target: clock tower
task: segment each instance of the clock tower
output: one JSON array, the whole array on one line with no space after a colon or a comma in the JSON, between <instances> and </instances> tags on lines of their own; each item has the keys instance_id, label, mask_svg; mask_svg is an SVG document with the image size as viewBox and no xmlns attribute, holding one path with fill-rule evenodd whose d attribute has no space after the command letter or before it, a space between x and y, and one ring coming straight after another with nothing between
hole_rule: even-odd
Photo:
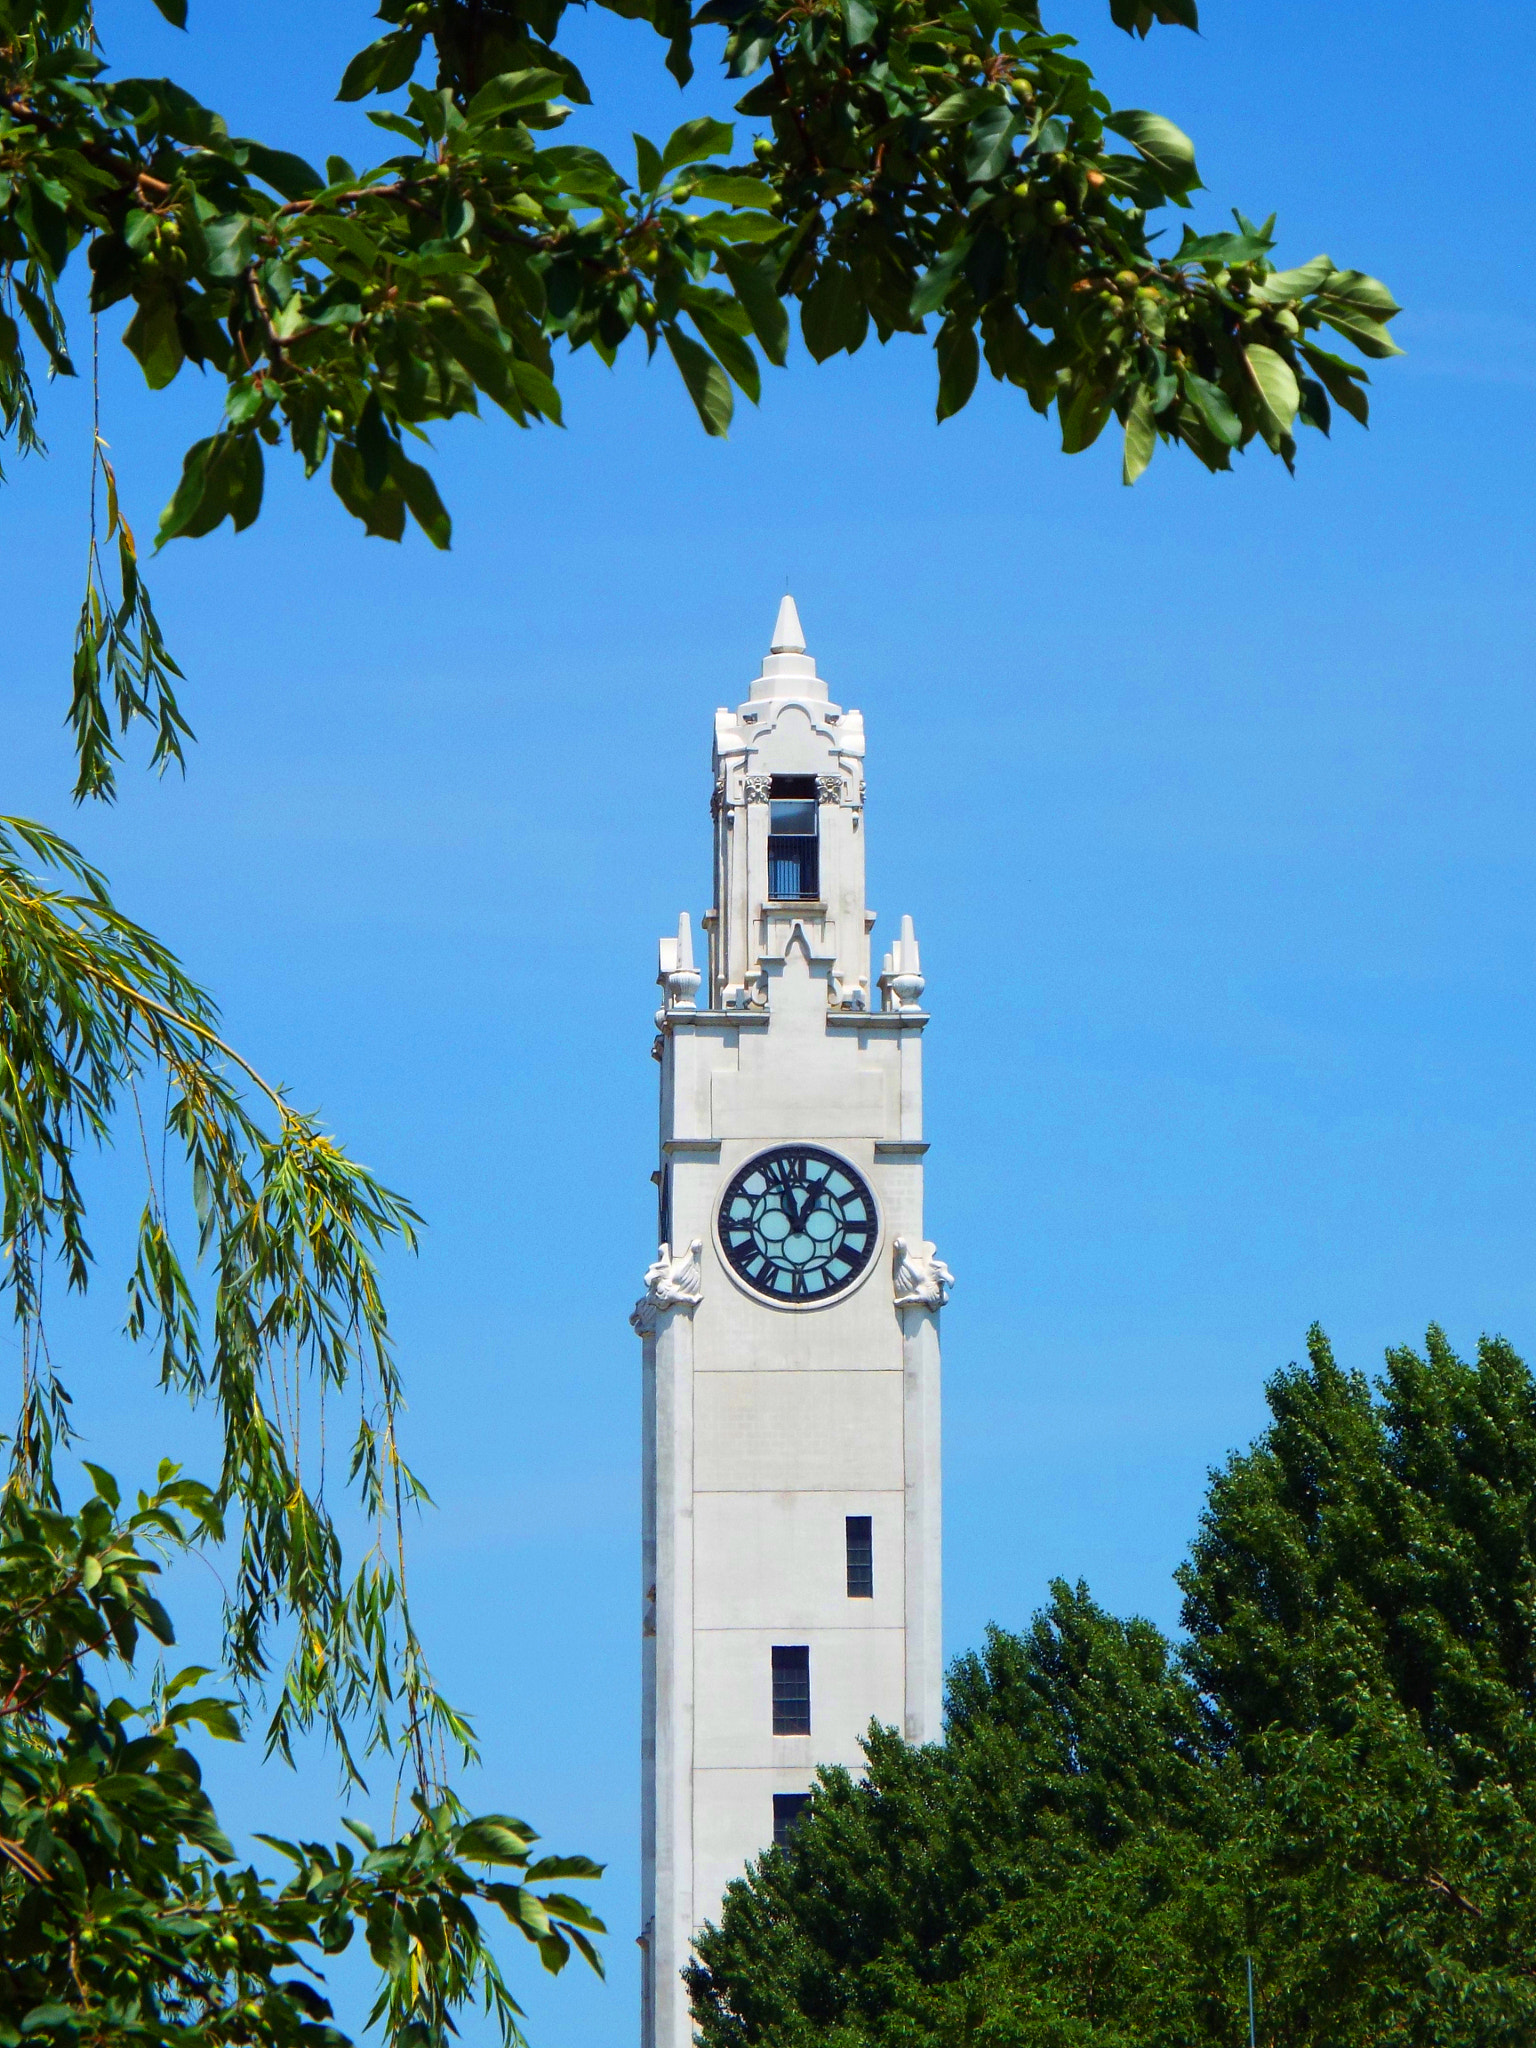
<instances>
[{"instance_id":1,"label":"clock tower","mask_svg":"<svg viewBox=\"0 0 1536 2048\"><path fill-rule=\"evenodd\" d=\"M951 1278L923 1233L922 976L910 917L872 976L866 891L863 716L831 701L786 596L762 670L739 707L716 712L713 759L714 894L697 960L688 914L660 947L656 1056L660 1063L659 1251L632 1319L644 1346L643 2048L689 2048L693 2035L682 1976L696 1928L718 1915L725 1886L772 1843L787 1844L820 1762L862 1767L859 1738L873 1716L920 1744L941 1734L939 1316Z\"/></svg>"}]
</instances>

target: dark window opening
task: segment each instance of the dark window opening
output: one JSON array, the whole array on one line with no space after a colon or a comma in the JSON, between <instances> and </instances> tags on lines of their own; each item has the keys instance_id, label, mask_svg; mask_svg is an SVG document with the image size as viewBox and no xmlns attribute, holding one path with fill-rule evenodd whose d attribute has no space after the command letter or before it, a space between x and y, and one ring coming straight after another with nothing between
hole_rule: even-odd
<instances>
[{"instance_id":1,"label":"dark window opening","mask_svg":"<svg viewBox=\"0 0 1536 2048\"><path fill-rule=\"evenodd\" d=\"M810 1804L812 1794L806 1793L773 1794L773 1842L781 1848L787 1846L805 1808Z\"/></svg>"},{"instance_id":2,"label":"dark window opening","mask_svg":"<svg viewBox=\"0 0 1536 2048\"><path fill-rule=\"evenodd\" d=\"M772 1646L773 1728L774 1735L798 1735L811 1733L810 1703L809 1646Z\"/></svg>"},{"instance_id":3,"label":"dark window opening","mask_svg":"<svg viewBox=\"0 0 1536 2048\"><path fill-rule=\"evenodd\" d=\"M813 900L819 895L819 862L817 784L815 776L776 775L770 779L769 828L769 897L775 900Z\"/></svg>"},{"instance_id":4,"label":"dark window opening","mask_svg":"<svg viewBox=\"0 0 1536 2048\"><path fill-rule=\"evenodd\" d=\"M847 1597L852 1598L873 1599L872 1517L866 1516L847 1516L846 1521L846 1557Z\"/></svg>"}]
</instances>

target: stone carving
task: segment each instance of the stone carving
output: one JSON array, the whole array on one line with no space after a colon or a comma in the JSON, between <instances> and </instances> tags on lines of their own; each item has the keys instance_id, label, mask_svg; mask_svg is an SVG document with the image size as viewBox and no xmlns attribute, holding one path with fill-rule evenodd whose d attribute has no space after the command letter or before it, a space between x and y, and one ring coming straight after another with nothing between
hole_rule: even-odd
<instances>
[{"instance_id":1,"label":"stone carving","mask_svg":"<svg viewBox=\"0 0 1536 2048\"><path fill-rule=\"evenodd\" d=\"M665 1241L659 1247L658 1258L645 1273L646 1299L657 1310L681 1306L695 1307L702 1297L701 1240L693 1239L686 1252L675 1257Z\"/></svg>"},{"instance_id":2,"label":"stone carving","mask_svg":"<svg viewBox=\"0 0 1536 2048\"><path fill-rule=\"evenodd\" d=\"M745 777L745 801L749 804L766 803L770 800L771 777L764 775L749 775Z\"/></svg>"},{"instance_id":3,"label":"stone carving","mask_svg":"<svg viewBox=\"0 0 1536 2048\"><path fill-rule=\"evenodd\" d=\"M892 949L885 955L879 984L885 996L885 1007L889 1010L916 1009L926 984L920 969L919 951L910 915L901 920L901 934Z\"/></svg>"},{"instance_id":4,"label":"stone carving","mask_svg":"<svg viewBox=\"0 0 1536 2048\"><path fill-rule=\"evenodd\" d=\"M894 1296L897 1306L920 1306L933 1310L943 1308L955 1281L947 1264L935 1256L935 1245L928 1241L920 1241L914 1249L906 1239L897 1237L893 1245Z\"/></svg>"},{"instance_id":5,"label":"stone carving","mask_svg":"<svg viewBox=\"0 0 1536 2048\"><path fill-rule=\"evenodd\" d=\"M836 776L817 776L818 802L830 805L840 805L843 798L843 786L841 778Z\"/></svg>"},{"instance_id":6,"label":"stone carving","mask_svg":"<svg viewBox=\"0 0 1536 2048\"><path fill-rule=\"evenodd\" d=\"M696 1008L696 996L703 977L693 964L690 918L686 912L681 914L676 938L660 940L658 981L666 992L666 1010L692 1010ZM658 1016L658 1023L663 1022L663 1016Z\"/></svg>"}]
</instances>

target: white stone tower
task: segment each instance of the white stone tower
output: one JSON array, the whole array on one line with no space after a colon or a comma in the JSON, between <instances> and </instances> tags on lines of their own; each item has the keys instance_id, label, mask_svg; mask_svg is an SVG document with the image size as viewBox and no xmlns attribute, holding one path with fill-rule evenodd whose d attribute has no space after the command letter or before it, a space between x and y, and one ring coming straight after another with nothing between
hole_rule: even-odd
<instances>
[{"instance_id":1,"label":"white stone tower","mask_svg":"<svg viewBox=\"0 0 1536 2048\"><path fill-rule=\"evenodd\" d=\"M715 714L714 907L706 914L707 976L695 967L688 915L660 948L660 1251L632 1320L644 1343L643 2048L687 2048L693 2036L681 1974L697 1927L717 1915L726 1883L791 1825L822 1761L861 1766L858 1739L873 1715L920 1743L941 1733L939 1315L951 1278L923 1235L922 980L910 918L872 983L865 884L862 714L831 704L786 596L769 653L742 706Z\"/></svg>"}]
</instances>

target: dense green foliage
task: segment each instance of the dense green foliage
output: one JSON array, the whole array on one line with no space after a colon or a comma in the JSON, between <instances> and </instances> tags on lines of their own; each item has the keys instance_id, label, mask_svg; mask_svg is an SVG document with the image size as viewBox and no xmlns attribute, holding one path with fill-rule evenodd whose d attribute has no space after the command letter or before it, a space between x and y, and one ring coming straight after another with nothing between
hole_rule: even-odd
<instances>
[{"instance_id":1,"label":"dense green foliage","mask_svg":"<svg viewBox=\"0 0 1536 2048\"><path fill-rule=\"evenodd\" d=\"M156 1675L145 1705L102 1695L101 1682L130 1683L140 1642L172 1643L171 1621L151 1588L162 1561L221 1533L215 1495L163 1465L156 1488L125 1515L113 1477L93 1465L94 1494L76 1515L39 1505L13 1486L0 1495L0 2042L12 2048L26 2036L64 2043L289 2044L344 2048L312 1966L362 1934L381 1973L374 2018L405 2048L443 2040L455 2007L478 1997L510 2036L518 2009L483 1938L476 1904L503 1916L559 1968L573 1943L595 1961L585 1930L602 1930L580 1901L530 1884L600 1874L585 1858L531 1858L532 1830L507 1815L467 1817L450 1797L414 1795L415 1823L401 1840L380 1844L365 1825L348 1820L353 1844L269 1843L295 1870L282 1884L237 1867L183 1738L193 1728L238 1741L235 1702L195 1692L205 1668Z\"/></svg>"},{"instance_id":2,"label":"dense green foliage","mask_svg":"<svg viewBox=\"0 0 1536 2048\"><path fill-rule=\"evenodd\" d=\"M887 2048L967 2043L979 2048L1226 2048L1247 2038L1246 1961L1253 1958L1259 2041L1296 2048L1513 2048L1536 2031L1536 1381L1505 1343L1485 1341L1469 1365L1432 1329L1425 1355L1393 1351L1378 1389L1338 1368L1318 1331L1307 1367L1279 1373L1269 1389L1273 1426L1215 1477L1182 1582L1187 1640L1176 1650L1146 1621L1120 1622L1065 1585L1022 1637L995 1631L950 1673L947 1744L917 1751L872 1729L867 1784L827 1771L787 1853L774 1850L728 1892L719 1927L703 1935L691 1983L704 2048Z\"/></svg>"},{"instance_id":3,"label":"dense green foliage","mask_svg":"<svg viewBox=\"0 0 1536 2048\"><path fill-rule=\"evenodd\" d=\"M651 23L679 80L689 77L696 32L714 36L738 112L758 133L744 150L731 121L692 118L661 145L636 135L633 167L548 137L590 94L558 40L567 0L381 0L384 33L347 67L339 97L389 101L369 114L393 153L361 168L238 137L173 81L112 77L91 0L0 0L0 429L33 446L39 429L27 346L55 372L73 368L57 287L77 249L88 242L93 309L129 308L123 338L156 389L193 362L223 380L223 423L192 448L159 532L162 540L258 517L267 454L285 439L310 476L322 471L368 532L399 539L408 514L442 547L451 523L417 451L430 424L492 403L520 425L560 419L556 345L613 358L631 336L671 354L708 433L727 431L735 387L758 399L761 355L784 362L792 301L813 357L931 331L941 420L967 404L983 365L1058 420L1065 450L1086 449L1113 419L1123 428L1125 481L1135 481L1161 440L1181 444L1213 470L1256 440L1292 462L1297 423L1328 431L1332 404L1366 420L1365 370L1323 343L1341 338L1370 358L1398 353L1385 328L1398 309L1381 283L1319 255L1296 269L1275 268L1273 219L1159 248L1155 216L1200 188L1192 143L1169 119L1143 109L1115 109L1032 0L796 0L704 0L601 0L612 12ZM111 788L114 721L151 720L159 759L179 756L183 732L174 679L106 473L122 591L109 605L94 567L77 645L74 714L84 792ZM1113 20L1144 36L1156 21L1196 26L1195 0L1110 0ZM155 0L178 23L186 0Z\"/></svg>"}]
</instances>

